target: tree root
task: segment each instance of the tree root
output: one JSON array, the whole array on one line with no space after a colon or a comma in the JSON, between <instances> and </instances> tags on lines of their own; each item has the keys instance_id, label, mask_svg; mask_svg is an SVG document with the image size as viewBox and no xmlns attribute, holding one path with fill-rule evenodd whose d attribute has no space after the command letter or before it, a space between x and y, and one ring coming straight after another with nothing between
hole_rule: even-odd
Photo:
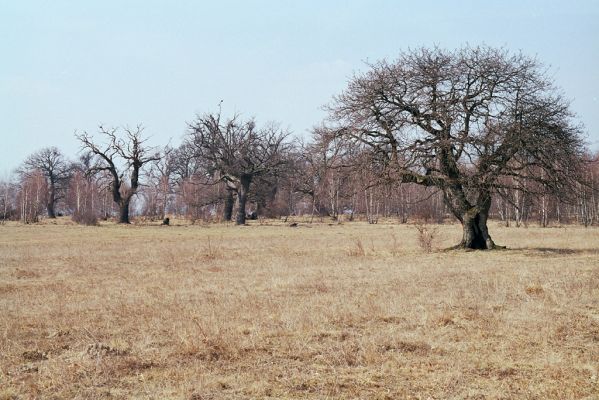
<instances>
[{"instance_id":1,"label":"tree root","mask_svg":"<svg viewBox=\"0 0 599 400\"><path fill-rule=\"evenodd\" d=\"M480 251L501 250L506 250L508 246L501 246L494 244L492 247L483 249L478 249L466 247L461 243L458 244L447 248L446 248L441 251L445 252L461 250L467 252L480 250Z\"/></svg>"}]
</instances>

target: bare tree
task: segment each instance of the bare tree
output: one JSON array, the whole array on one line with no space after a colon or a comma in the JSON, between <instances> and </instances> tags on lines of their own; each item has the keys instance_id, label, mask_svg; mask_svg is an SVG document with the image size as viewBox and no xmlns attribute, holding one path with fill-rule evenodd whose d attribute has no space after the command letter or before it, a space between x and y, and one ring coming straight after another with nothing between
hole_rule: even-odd
<instances>
[{"instance_id":1,"label":"bare tree","mask_svg":"<svg viewBox=\"0 0 599 400\"><path fill-rule=\"evenodd\" d=\"M164 221L174 191L174 186L176 182L174 179L177 166L176 153L175 149L167 145L162 150L159 160L152 163L148 173L148 182L147 187L143 189L141 193L144 198L144 209L143 213L145 216L158 217Z\"/></svg>"},{"instance_id":2,"label":"bare tree","mask_svg":"<svg viewBox=\"0 0 599 400\"><path fill-rule=\"evenodd\" d=\"M292 159L290 177L290 183L294 191L304 196L308 197L309 204L310 222L312 222L315 212L321 217L321 213L328 208L323 203L326 197L327 187L326 183L331 173L331 167L335 165L336 161L336 148L331 148L328 136L322 136L323 130L319 128L314 128L313 133L312 142L306 143L300 141L296 144Z\"/></svg>"},{"instance_id":3,"label":"bare tree","mask_svg":"<svg viewBox=\"0 0 599 400\"><path fill-rule=\"evenodd\" d=\"M575 124L568 103L545 74L540 63L521 54L510 54L504 50L485 47L447 51L436 48L405 52L394 62L381 61L371 66L367 73L352 78L345 92L335 98L330 109L332 135L360 144L373 153L373 158L382 162L389 177L400 182L409 182L441 189L449 211L463 224L463 237L459 247L478 249L493 249L495 245L486 227L492 198L508 186L526 187L528 192L535 195L548 191L566 196L571 194L577 180L584 146L580 127Z\"/></svg>"},{"instance_id":4,"label":"bare tree","mask_svg":"<svg viewBox=\"0 0 599 400\"><path fill-rule=\"evenodd\" d=\"M220 113L198 116L193 123L189 124L190 134L190 142L195 148L200 161L205 165L206 169L215 182L222 181L226 183L229 190L225 210L225 220L227 216L227 209L231 210L233 202L233 192L237 193L238 207L236 224L245 224L246 218L246 205L251 184L256 177L263 176L281 168L285 162L283 155L287 150L288 145L286 141L288 134L274 124L269 124L262 129L258 129L253 119L242 121L238 114L229 119L223 120Z\"/></svg>"},{"instance_id":5,"label":"bare tree","mask_svg":"<svg viewBox=\"0 0 599 400\"><path fill-rule=\"evenodd\" d=\"M20 221L26 224L39 222L39 217L43 211L45 204L47 204L46 197L48 193L48 184L44 175L40 170L35 170L28 174L22 174L19 181L18 186L17 203L19 206Z\"/></svg>"},{"instance_id":6,"label":"bare tree","mask_svg":"<svg viewBox=\"0 0 599 400\"><path fill-rule=\"evenodd\" d=\"M22 166L18 170L19 174L29 176L37 173L37 171L41 172L46 179L47 187L47 192L45 196L48 218L56 218L56 205L58 201L64 197L69 177L71 172L69 164L58 148L54 147L48 147L40 150L32 154L24 161Z\"/></svg>"},{"instance_id":7,"label":"bare tree","mask_svg":"<svg viewBox=\"0 0 599 400\"><path fill-rule=\"evenodd\" d=\"M16 201L17 193L17 185L12 181L10 176L6 176L6 179L0 179L0 224L4 224L7 220L15 216L17 212L17 199Z\"/></svg>"},{"instance_id":8,"label":"bare tree","mask_svg":"<svg viewBox=\"0 0 599 400\"><path fill-rule=\"evenodd\" d=\"M101 191L99 182L101 181L99 174L90 173L94 165L94 155L89 152L82 153L78 160L71 165L72 175L69 181L69 186L66 199L66 204L71 212L73 221L81 224L92 225L96 225L98 216L100 215L101 195Z\"/></svg>"},{"instance_id":9,"label":"bare tree","mask_svg":"<svg viewBox=\"0 0 599 400\"><path fill-rule=\"evenodd\" d=\"M188 141L184 141L181 145L172 151L173 173L173 179L176 183L180 183L190 178L202 170L202 166L197 157L195 146Z\"/></svg>"},{"instance_id":10,"label":"bare tree","mask_svg":"<svg viewBox=\"0 0 599 400\"><path fill-rule=\"evenodd\" d=\"M136 193L140 185L140 174L144 165L160 159L160 155L153 148L146 146L146 139L142 138L143 127L139 124L135 129L123 128L124 138L119 137L117 128L108 129L102 126L99 127L99 132L108 142L101 148L87 132L75 136L81 141L83 150L89 151L96 156L97 163L89 170L92 172L106 171L110 176L110 184L113 200L119 206L119 223L130 224L129 213L129 207L131 199Z\"/></svg>"}]
</instances>

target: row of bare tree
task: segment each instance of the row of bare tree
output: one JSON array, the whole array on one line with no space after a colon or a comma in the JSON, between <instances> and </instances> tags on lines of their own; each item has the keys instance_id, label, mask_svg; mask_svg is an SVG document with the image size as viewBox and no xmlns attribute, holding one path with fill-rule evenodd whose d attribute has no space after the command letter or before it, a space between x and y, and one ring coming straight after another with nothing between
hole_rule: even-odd
<instances>
[{"instance_id":1,"label":"row of bare tree","mask_svg":"<svg viewBox=\"0 0 599 400\"><path fill-rule=\"evenodd\" d=\"M1 217L34 222L42 215L70 214L78 222L94 223L97 218L117 217L118 222L129 223L130 212L156 219L174 215L197 219L246 222L246 218L291 216L363 218L374 224L382 217L400 219L421 218L441 221L452 217L463 223L464 235L460 246L471 248L494 248L486 221L493 216L509 225L564 223L599 224L599 164L585 147L582 130L566 101L537 60L501 49L467 47L453 51L425 48L402 53L396 61L374 63L366 73L351 78L345 91L328 106L329 118L305 141L295 139L273 122L260 127L256 121L237 115L227 118L220 112L200 115L188 124L188 131L179 147L152 148L143 137L143 128L100 128L95 136L86 132L76 135L82 147L80 160L69 162L57 148L45 148L31 155L20 167L13 182L2 182L0 204Z\"/></svg>"},{"instance_id":2,"label":"row of bare tree","mask_svg":"<svg viewBox=\"0 0 599 400\"><path fill-rule=\"evenodd\" d=\"M99 129L109 142L104 150L94 144L90 135L81 137L92 152L86 152L76 161L68 161L57 148L45 148L28 157L12 180L0 182L0 215L2 220L19 220L25 223L37 222L41 215L52 219L59 215L71 215L76 222L95 224L98 218L116 218L120 222L128 222L130 209L140 217L161 220L170 215L197 221L231 221L234 216L237 223L244 224L245 218L302 216L312 220L325 218L363 219L376 224L380 218L391 219L404 223L411 219L443 222L452 216L444 200L442 191L413 183L400 184L382 179L380 172L373 169L365 154L344 149L317 129L310 144L286 141L287 136L273 125L260 134L262 143L259 151L251 146L248 131L240 135L229 132L217 137L232 146L216 143L200 123L211 122L215 128L221 116L217 114L198 118L185 142L177 148L166 147L160 152L148 152L141 138L141 129L126 132L130 149L138 148L137 155L119 154L122 160L117 160L118 148L127 152L125 141L119 142L116 130ZM575 223L586 225L599 225L599 164L599 154L589 157L583 173L583 181L578 184L574 196L540 193L538 188L510 182L493 201L490 214L507 225L526 226L531 222L545 227L552 224ZM232 129L240 119L237 115L222 126ZM105 163L99 163L92 151L105 155ZM248 154L238 157L235 147Z\"/></svg>"}]
</instances>

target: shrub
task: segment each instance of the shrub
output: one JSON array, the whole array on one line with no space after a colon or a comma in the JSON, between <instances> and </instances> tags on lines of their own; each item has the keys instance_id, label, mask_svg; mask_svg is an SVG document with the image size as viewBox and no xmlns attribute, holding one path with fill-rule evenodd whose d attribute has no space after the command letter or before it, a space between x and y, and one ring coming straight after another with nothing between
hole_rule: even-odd
<instances>
[{"instance_id":1,"label":"shrub","mask_svg":"<svg viewBox=\"0 0 599 400\"><path fill-rule=\"evenodd\" d=\"M418 243L421 249L428 253L432 252L434 247L433 244L436 238L437 232L438 234L437 228L431 226L423 223L420 223L415 225L417 232Z\"/></svg>"},{"instance_id":2,"label":"shrub","mask_svg":"<svg viewBox=\"0 0 599 400\"><path fill-rule=\"evenodd\" d=\"M86 210L82 211L73 213L72 220L75 222L79 224L91 226L94 226L98 225L98 221L97 217L93 211L89 210Z\"/></svg>"},{"instance_id":3,"label":"shrub","mask_svg":"<svg viewBox=\"0 0 599 400\"><path fill-rule=\"evenodd\" d=\"M361 240L359 239L355 239L355 247L349 249L348 254L351 256L356 257L360 257L365 256L365 250Z\"/></svg>"}]
</instances>

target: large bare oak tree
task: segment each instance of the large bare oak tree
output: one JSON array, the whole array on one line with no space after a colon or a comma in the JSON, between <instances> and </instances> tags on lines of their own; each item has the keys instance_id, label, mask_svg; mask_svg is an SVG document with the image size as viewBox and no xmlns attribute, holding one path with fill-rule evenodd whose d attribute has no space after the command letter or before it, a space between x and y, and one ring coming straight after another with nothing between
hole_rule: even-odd
<instances>
[{"instance_id":1,"label":"large bare oak tree","mask_svg":"<svg viewBox=\"0 0 599 400\"><path fill-rule=\"evenodd\" d=\"M119 223L130 224L129 211L130 202L140 186L140 174L143 166L151 162L158 161L160 156L156 149L146 146L146 139L142 138L143 127L139 125L134 129L124 128L124 138L119 137L118 128L111 128L99 127L100 134L108 142L102 146L96 143L91 135L86 132L76 137L81 141L83 150L88 151L96 156L97 162L90 170L90 172L106 171L111 177L110 184L113 200L119 207Z\"/></svg>"},{"instance_id":2,"label":"large bare oak tree","mask_svg":"<svg viewBox=\"0 0 599 400\"><path fill-rule=\"evenodd\" d=\"M286 139L289 135L280 129L276 124L268 124L264 127L259 129L253 119L245 121L236 115L228 119L223 118L220 113L199 116L189 125L190 135L190 143L195 147L197 156L206 169L216 181L223 181L227 184L228 192L225 203L225 219L230 218L232 214L233 200L233 192L237 193L238 208L236 222L239 226L246 223L246 205L251 184L256 178L274 173L286 163L285 156L288 146Z\"/></svg>"},{"instance_id":3,"label":"large bare oak tree","mask_svg":"<svg viewBox=\"0 0 599 400\"><path fill-rule=\"evenodd\" d=\"M332 135L361 145L372 154L372 159L383 164L389 179L434 187L442 191L447 207L463 226L463 238L458 247L477 249L491 249L495 247L487 226L492 196L500 194L512 185L534 187L539 191L551 191L566 196L576 182L584 146L581 129L575 122L568 102L554 85L541 64L536 60L521 54L511 54L505 50L486 47L465 48L454 51L425 48L402 53L395 62L381 61L371 65L369 71L351 78L347 89L329 105Z\"/></svg>"}]
</instances>

